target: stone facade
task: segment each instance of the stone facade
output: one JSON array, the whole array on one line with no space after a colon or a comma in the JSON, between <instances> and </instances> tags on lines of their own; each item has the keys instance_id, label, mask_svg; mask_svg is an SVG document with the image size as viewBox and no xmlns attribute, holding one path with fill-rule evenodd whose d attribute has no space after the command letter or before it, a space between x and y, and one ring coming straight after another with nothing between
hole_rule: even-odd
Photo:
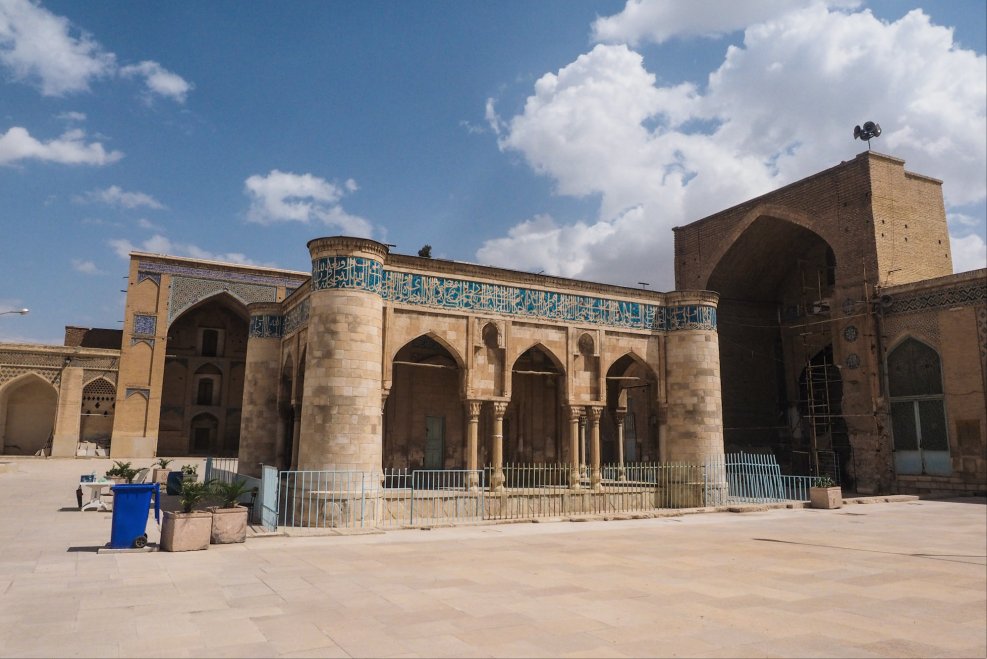
<instances>
[{"instance_id":1,"label":"stone facade","mask_svg":"<svg viewBox=\"0 0 987 659\"><path fill-rule=\"evenodd\" d=\"M906 171L902 160L868 151L849 161L676 230L676 286L715 290L720 294L719 317L726 450L770 451L793 471L841 472L845 485L864 493L937 488L983 492L987 488L982 458L985 448L983 334L976 331L985 285L983 271L954 276L940 181ZM909 336L933 346L941 355L951 457L951 475L903 474L893 439L886 369L887 351ZM922 299L953 300L946 310ZM939 342L945 335L957 341Z\"/></svg>"},{"instance_id":2,"label":"stone facade","mask_svg":"<svg viewBox=\"0 0 987 659\"><path fill-rule=\"evenodd\" d=\"M75 346L55 346L20 344L0 344L0 453L30 455L40 453L63 457L76 455L80 441L108 446L114 417L119 355L119 351Z\"/></svg>"},{"instance_id":3,"label":"stone facade","mask_svg":"<svg viewBox=\"0 0 987 659\"><path fill-rule=\"evenodd\" d=\"M494 489L504 462L569 464L574 471L586 468L590 484L599 484L601 463L628 460L700 461L722 453L715 293L660 293L563 279L456 262L393 254L383 245L369 240L340 237L311 240L312 278L278 305L252 304L246 382L263 388L264 407L245 404L240 447L242 464L272 463L286 468L373 471L387 468L475 470L491 464ZM282 346L276 359L271 346L278 335ZM280 363L279 377L270 377L273 363Z\"/></svg>"}]
</instances>

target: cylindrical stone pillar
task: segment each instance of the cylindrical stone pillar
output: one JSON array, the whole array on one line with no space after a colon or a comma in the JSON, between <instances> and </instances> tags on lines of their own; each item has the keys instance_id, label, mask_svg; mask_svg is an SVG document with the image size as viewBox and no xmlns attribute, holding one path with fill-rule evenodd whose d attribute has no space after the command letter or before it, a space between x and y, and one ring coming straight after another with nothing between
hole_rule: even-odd
<instances>
[{"instance_id":1,"label":"cylindrical stone pillar","mask_svg":"<svg viewBox=\"0 0 987 659\"><path fill-rule=\"evenodd\" d=\"M579 489L581 485L580 458L580 424L581 410L578 406L572 405L568 407L570 450L570 463L569 486L572 489Z\"/></svg>"},{"instance_id":2,"label":"cylindrical stone pillar","mask_svg":"<svg viewBox=\"0 0 987 659\"><path fill-rule=\"evenodd\" d=\"M281 466L278 457L279 448L278 443L280 421L277 401L280 372L281 339L283 332L283 318L281 305L275 301L249 304L250 320L246 353L239 449L239 472L256 477L261 475L260 463Z\"/></svg>"},{"instance_id":3,"label":"cylindrical stone pillar","mask_svg":"<svg viewBox=\"0 0 987 659\"><path fill-rule=\"evenodd\" d=\"M505 402L493 402L492 470L490 486L491 491L502 491L504 486L505 479L503 469L503 420L508 404Z\"/></svg>"},{"instance_id":4,"label":"cylindrical stone pillar","mask_svg":"<svg viewBox=\"0 0 987 659\"><path fill-rule=\"evenodd\" d=\"M624 452L625 430L624 423L626 416L626 409L618 409L615 414L616 419L617 433L618 474L618 480L622 481L626 480L625 457Z\"/></svg>"},{"instance_id":5,"label":"cylindrical stone pillar","mask_svg":"<svg viewBox=\"0 0 987 659\"><path fill-rule=\"evenodd\" d=\"M479 485L478 470L478 432L479 418L482 408L482 401L476 400L467 400L468 416L467 453L468 485L471 491L477 490Z\"/></svg>"},{"instance_id":6,"label":"cylindrical stone pillar","mask_svg":"<svg viewBox=\"0 0 987 659\"><path fill-rule=\"evenodd\" d=\"M716 328L716 312L717 294L709 292L667 294L668 322L666 342L667 416L666 458L669 462L696 465L704 474L691 480L704 480L711 500L700 502L697 495L695 505L716 505L725 493L725 472L718 465L722 465L724 452L722 420L722 407L718 339Z\"/></svg>"},{"instance_id":7,"label":"cylindrical stone pillar","mask_svg":"<svg viewBox=\"0 0 987 659\"><path fill-rule=\"evenodd\" d=\"M602 412L602 407L594 406L587 406L587 416L589 421L590 441L591 481L591 485L594 490L600 490L602 482L600 440L600 420Z\"/></svg>"},{"instance_id":8,"label":"cylindrical stone pillar","mask_svg":"<svg viewBox=\"0 0 987 659\"><path fill-rule=\"evenodd\" d=\"M322 470L329 469L380 472L382 465L382 433L381 400L382 391L383 309L381 290L387 246L372 240L346 237L317 238L308 243L313 269L298 457L298 468L302 470Z\"/></svg>"}]
</instances>

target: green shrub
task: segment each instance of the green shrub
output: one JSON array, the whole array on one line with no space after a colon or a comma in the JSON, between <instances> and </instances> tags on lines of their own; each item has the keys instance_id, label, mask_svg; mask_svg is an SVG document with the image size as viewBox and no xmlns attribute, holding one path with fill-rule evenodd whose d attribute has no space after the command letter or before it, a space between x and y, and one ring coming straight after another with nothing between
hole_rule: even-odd
<instances>
[{"instance_id":1,"label":"green shrub","mask_svg":"<svg viewBox=\"0 0 987 659\"><path fill-rule=\"evenodd\" d=\"M212 489L212 493L218 500L221 508L236 508L239 504L239 498L250 491L250 487L247 485L246 481L241 479L233 482L216 482Z\"/></svg>"}]
</instances>

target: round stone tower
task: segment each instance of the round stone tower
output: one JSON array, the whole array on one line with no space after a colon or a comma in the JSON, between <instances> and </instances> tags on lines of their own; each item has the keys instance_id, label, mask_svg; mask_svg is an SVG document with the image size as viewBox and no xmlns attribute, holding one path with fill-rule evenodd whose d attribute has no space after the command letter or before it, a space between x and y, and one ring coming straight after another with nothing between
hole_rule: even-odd
<instances>
[{"instance_id":1,"label":"round stone tower","mask_svg":"<svg viewBox=\"0 0 987 659\"><path fill-rule=\"evenodd\" d=\"M383 301L381 295L383 267L388 251L386 246L373 240L345 237L330 237L311 240L308 244L312 260L312 279L298 458L298 470L335 470L380 471L382 463L382 426L381 403Z\"/></svg>"},{"instance_id":2,"label":"round stone tower","mask_svg":"<svg viewBox=\"0 0 987 659\"><path fill-rule=\"evenodd\" d=\"M708 459L722 459L724 452L722 425L722 406L718 338L716 330L716 316L717 294L710 292L673 292L666 295L667 314L666 359L668 436L667 461L702 465Z\"/></svg>"}]
</instances>

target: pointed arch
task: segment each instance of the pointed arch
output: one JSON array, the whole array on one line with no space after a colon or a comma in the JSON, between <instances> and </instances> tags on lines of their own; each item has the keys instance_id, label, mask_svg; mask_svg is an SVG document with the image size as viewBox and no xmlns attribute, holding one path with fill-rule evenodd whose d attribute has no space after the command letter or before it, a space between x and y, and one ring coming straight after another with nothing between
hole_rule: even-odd
<instances>
[{"instance_id":1,"label":"pointed arch","mask_svg":"<svg viewBox=\"0 0 987 659\"><path fill-rule=\"evenodd\" d=\"M518 362L523 358L530 353L533 354L536 352L542 354L549 359L553 367L557 370L559 374L565 374L566 370L564 361L542 342L534 341L521 351L515 359L512 365L512 370L516 369Z\"/></svg>"},{"instance_id":2,"label":"pointed arch","mask_svg":"<svg viewBox=\"0 0 987 659\"><path fill-rule=\"evenodd\" d=\"M32 455L44 447L53 430L57 405L57 390L49 381L37 373L29 372L15 377L0 387L0 452L9 454Z\"/></svg>"}]
</instances>

